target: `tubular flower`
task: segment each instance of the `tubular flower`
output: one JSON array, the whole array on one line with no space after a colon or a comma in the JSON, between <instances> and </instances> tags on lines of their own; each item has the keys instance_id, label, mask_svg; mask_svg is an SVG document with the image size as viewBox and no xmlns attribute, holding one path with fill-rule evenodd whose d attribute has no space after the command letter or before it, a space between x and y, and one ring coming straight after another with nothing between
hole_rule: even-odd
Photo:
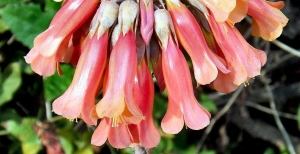
<instances>
[{"instance_id":1,"label":"tubular flower","mask_svg":"<svg viewBox=\"0 0 300 154\"><path fill-rule=\"evenodd\" d=\"M266 61L266 57L265 53L261 51L254 48L246 42L236 28L231 26L227 23L218 23L215 21L213 16L209 16L208 21L211 27L211 30L218 47L214 47L215 50L225 57L226 63L227 61L227 66L230 71L228 74L223 74L225 73L220 72L217 78L213 83L214 88L222 92L230 92L234 90L241 84L247 82L248 79L260 75L260 68L264 65Z\"/></svg>"},{"instance_id":2,"label":"tubular flower","mask_svg":"<svg viewBox=\"0 0 300 154\"><path fill-rule=\"evenodd\" d=\"M228 73L229 72L219 58L215 55L210 50L206 44L205 39L198 24L196 20L193 16L191 12L181 3L177 0L167 0L167 6L170 13L174 22L174 26L176 30L176 33L182 46L183 46L190 56L193 64L196 81L200 84L208 84L212 82L216 77L218 72L217 67L224 73Z\"/></svg>"},{"instance_id":3,"label":"tubular flower","mask_svg":"<svg viewBox=\"0 0 300 154\"><path fill-rule=\"evenodd\" d=\"M155 30L159 39L161 43L162 53L162 67L164 78L169 80L165 80L166 86L168 92L169 100L167 112L165 116L162 121L162 128L165 132L170 133L178 133L183 127L183 119L188 127L192 129L201 129L208 125L209 123L210 114L199 104L193 94L193 91L191 78L187 63L186 62L183 55L179 49L175 44L174 40L172 39L170 30L171 20L170 16L167 10L162 9L155 11Z\"/></svg>"},{"instance_id":4,"label":"tubular flower","mask_svg":"<svg viewBox=\"0 0 300 154\"><path fill-rule=\"evenodd\" d=\"M266 63L266 55L263 51L253 48L241 35L235 25L242 20L248 13L252 18L253 34L267 40L275 40L280 34L288 20L279 10L284 6L282 2L270 2L263 0L189 0L185 1L175 0L122 0L118 1L104 0L65 0L50 24L49 28L35 38L33 47L25 57L25 61L30 64L32 69L41 76L50 76L57 70L59 75L64 74L60 69L60 63L71 63L76 69L73 79L68 89L53 102L53 111L57 114L72 120L80 117L87 125L97 125L97 121L101 121L92 135L91 143L98 146L103 145L107 140L114 148L124 148L132 146L141 145L146 148L152 148L158 145L160 141L160 133L156 126L152 115L155 92L154 83L156 83L161 91L166 90L168 94L168 105L167 110L161 122L162 132L174 134L180 132L185 124L190 129L197 130L202 129L210 123L210 113L201 106L194 96L192 80L188 64L182 51L185 51L191 60L193 74L198 86L208 84L217 91L227 93L235 90L239 85L260 74L261 67Z\"/></svg>"},{"instance_id":5,"label":"tubular flower","mask_svg":"<svg viewBox=\"0 0 300 154\"><path fill-rule=\"evenodd\" d=\"M275 40L275 39L281 35L283 28L287 23L288 22L288 18L278 9L280 9L284 6L284 2L280 1L281 2L270 2L263 0L250 0L248 4L249 5L248 14L252 17L253 21L252 22L252 34L255 36L259 36L266 40L271 41Z\"/></svg>"},{"instance_id":6,"label":"tubular flower","mask_svg":"<svg viewBox=\"0 0 300 154\"><path fill-rule=\"evenodd\" d=\"M67 1L57 13L50 24L49 28L45 31L36 37L34 41L34 47L30 52L25 58L26 62L31 64L32 69L40 75L45 76L49 76L54 74L56 65L64 56L66 51L60 49L64 44L68 44L71 36L75 31L77 29L89 18L94 11L98 5L99 1L97 0L85 1L87 0L75 0L71 1Z\"/></svg>"}]
</instances>

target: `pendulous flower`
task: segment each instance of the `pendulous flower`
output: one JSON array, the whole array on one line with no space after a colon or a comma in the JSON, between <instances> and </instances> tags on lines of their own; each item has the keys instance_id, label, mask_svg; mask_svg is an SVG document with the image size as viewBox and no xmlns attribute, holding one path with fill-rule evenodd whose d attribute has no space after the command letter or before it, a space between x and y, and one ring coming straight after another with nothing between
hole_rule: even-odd
<instances>
[{"instance_id":1,"label":"pendulous flower","mask_svg":"<svg viewBox=\"0 0 300 154\"><path fill-rule=\"evenodd\" d=\"M167 90L168 98L168 107L166 113L161 122L162 132L173 134L179 133L185 125L189 128L195 130L204 129L210 122L210 113L203 108L194 96L192 77L186 57L191 59L192 69L197 86L208 84L217 91L226 93L234 91L238 86L259 75L262 67L266 62L266 54L262 51L251 46L243 37L235 26L248 15L252 17L252 35L261 37L266 40L273 40L279 37L288 20L280 10L284 6L284 2L273 2L262 0L189 0L185 1L175 0L122 0L118 1L104 0L64 0L61 8L54 17L47 30L36 37L34 41L34 46L25 57L25 61L30 64L32 69L41 76L49 76L54 74L57 68L59 76L63 74L60 68L60 63L71 63L76 69L72 82L67 90L53 102L53 112L69 119L81 118L87 125L97 125L97 121L101 121L92 135L91 143L97 146L103 145L107 140L114 148L125 148L140 145L146 148L156 147L160 141L160 132L152 115L155 92L154 84L156 83L161 91Z\"/></svg>"}]
</instances>

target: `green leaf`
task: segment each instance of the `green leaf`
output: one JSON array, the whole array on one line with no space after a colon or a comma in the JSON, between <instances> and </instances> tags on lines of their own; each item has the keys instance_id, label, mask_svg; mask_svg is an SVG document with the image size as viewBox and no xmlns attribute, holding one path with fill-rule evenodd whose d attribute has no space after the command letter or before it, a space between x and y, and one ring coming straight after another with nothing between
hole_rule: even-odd
<instances>
[{"instance_id":1,"label":"green leaf","mask_svg":"<svg viewBox=\"0 0 300 154\"><path fill-rule=\"evenodd\" d=\"M74 68L72 66L68 65L61 65L61 68L64 73L62 76L59 76L56 72L56 74L45 79L44 82L45 92L45 96L46 100L50 102L56 98L64 93L70 84L72 80L74 72Z\"/></svg>"},{"instance_id":2,"label":"green leaf","mask_svg":"<svg viewBox=\"0 0 300 154\"><path fill-rule=\"evenodd\" d=\"M12 99L14 94L17 90L21 84L21 72L19 63L15 62L16 63L11 63L4 71L1 75L0 73L1 78L0 87L0 106L1 106Z\"/></svg>"},{"instance_id":3,"label":"green leaf","mask_svg":"<svg viewBox=\"0 0 300 154\"><path fill-rule=\"evenodd\" d=\"M210 112L217 112L217 108L214 102L209 99L208 96L203 93L201 93L200 97L202 101L201 100L201 105L207 110Z\"/></svg>"},{"instance_id":4,"label":"green leaf","mask_svg":"<svg viewBox=\"0 0 300 154\"><path fill-rule=\"evenodd\" d=\"M41 150L41 146L34 143L28 142L23 142L21 145L23 153L24 154L36 154Z\"/></svg>"},{"instance_id":5,"label":"green leaf","mask_svg":"<svg viewBox=\"0 0 300 154\"><path fill-rule=\"evenodd\" d=\"M63 149L66 154L72 154L74 150L74 148L71 141L62 136L59 136L59 139Z\"/></svg>"},{"instance_id":6,"label":"green leaf","mask_svg":"<svg viewBox=\"0 0 300 154\"><path fill-rule=\"evenodd\" d=\"M51 20L54 15L55 11L50 11L42 12L41 8L39 5L35 4L22 4L20 5L8 5L1 9L0 10L0 14L2 17L5 23L10 29L15 36L17 40L18 40L28 47L32 48L33 44L33 41L36 36L47 28Z\"/></svg>"},{"instance_id":7,"label":"green leaf","mask_svg":"<svg viewBox=\"0 0 300 154\"><path fill-rule=\"evenodd\" d=\"M37 119L27 118L22 118L24 119L20 123L16 121L12 120L7 121L4 126L8 132L9 132L15 137L21 141L22 145L22 152L25 154L36 154L41 148L41 144L39 139L36 133L34 132L32 124L37 121L35 120Z\"/></svg>"}]
</instances>

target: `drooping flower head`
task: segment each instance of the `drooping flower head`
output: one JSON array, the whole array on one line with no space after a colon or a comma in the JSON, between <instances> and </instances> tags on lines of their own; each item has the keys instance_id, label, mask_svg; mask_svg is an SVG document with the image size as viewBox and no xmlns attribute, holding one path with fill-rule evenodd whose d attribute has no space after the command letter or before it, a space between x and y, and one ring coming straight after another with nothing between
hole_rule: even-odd
<instances>
[{"instance_id":1,"label":"drooping flower head","mask_svg":"<svg viewBox=\"0 0 300 154\"><path fill-rule=\"evenodd\" d=\"M279 10L284 6L282 2L271 2L263 0L189 0L185 1L175 0L125 0L117 1L103 0L65 0L50 24L48 29L36 37L34 41L34 46L25 57L26 62L30 64L32 69L41 76L50 76L57 70L61 76L60 63L71 63L76 69L72 82L68 89L53 102L53 112L69 119L81 118L87 125L97 125L97 121L101 121L92 135L91 143L98 146L104 144L107 140L114 148L125 148L130 146L141 145L147 148L152 148L158 145L160 140L160 132L155 123L152 115L155 91L154 84L158 84L161 91L166 90L168 94L168 107L166 113L161 122L162 132L174 134L179 133L185 124L189 129L197 130L202 129L210 123L210 113L202 107L194 95L192 78L186 58L190 58L193 72L197 86L208 84L217 91L226 93L234 91L239 85L260 74L261 67L266 63L266 54L262 51L251 46L242 36L235 25L248 15L252 17L252 34L261 37L266 40L274 40L280 35L288 20ZM96 98L101 98L97 102Z\"/></svg>"}]
</instances>

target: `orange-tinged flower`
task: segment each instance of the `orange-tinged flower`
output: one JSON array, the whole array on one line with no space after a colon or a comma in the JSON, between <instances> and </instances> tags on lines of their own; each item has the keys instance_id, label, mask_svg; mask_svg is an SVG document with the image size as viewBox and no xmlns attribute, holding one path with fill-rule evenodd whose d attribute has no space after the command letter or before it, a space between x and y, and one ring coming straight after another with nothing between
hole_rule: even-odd
<instances>
[{"instance_id":1,"label":"orange-tinged flower","mask_svg":"<svg viewBox=\"0 0 300 154\"><path fill-rule=\"evenodd\" d=\"M222 72L226 73L230 72L226 68L222 62L222 60L213 53L211 51L206 44L205 39L202 33L197 21L188 9L181 3L173 3L177 0L167 0L167 6L173 20L174 26L176 30L177 35L181 45L183 46L190 56L193 64L194 72L197 83L202 84L208 84L212 82L217 76L218 71L218 67Z\"/></svg>"},{"instance_id":2,"label":"orange-tinged flower","mask_svg":"<svg viewBox=\"0 0 300 154\"><path fill-rule=\"evenodd\" d=\"M112 36L117 37L111 41L116 41L111 52L109 63L108 74L107 86L103 97L96 106L96 113L99 118L107 117L112 118L118 118L125 110L125 108L128 108L129 112L135 116L141 118L143 118L141 111L138 108L135 103L132 92L135 73L137 68L137 57L135 39L132 25L137 14L138 4L132 1L124 1L120 6L120 13L118 18L119 22L114 31Z\"/></svg>"},{"instance_id":3,"label":"orange-tinged flower","mask_svg":"<svg viewBox=\"0 0 300 154\"><path fill-rule=\"evenodd\" d=\"M287 23L288 19L279 9L283 8L284 2L280 1L281 2L268 2L264 0L250 0L248 4L249 6L248 13L252 18L252 34L255 36L259 36L266 40L270 41L274 40L281 35L283 28Z\"/></svg>"},{"instance_id":4,"label":"orange-tinged flower","mask_svg":"<svg viewBox=\"0 0 300 154\"><path fill-rule=\"evenodd\" d=\"M97 0L86 1L84 0L76 0L72 1L67 1L63 6L57 13L53 19L48 29L36 37L34 41L34 46L25 58L26 62L31 64L32 69L40 75L45 76L49 76L54 74L56 66L62 60L65 55L67 51L61 48L64 48L64 46L68 46L72 33L82 25L86 21L96 8L99 1Z\"/></svg>"},{"instance_id":5,"label":"orange-tinged flower","mask_svg":"<svg viewBox=\"0 0 300 154\"><path fill-rule=\"evenodd\" d=\"M223 73L217 77L213 84L214 88L221 92L230 92L234 90L242 83L247 82L248 79L256 76L260 74L261 67L265 64L266 60L266 54L261 51L256 49L249 45L235 27L233 27L227 23L218 23L214 20L213 16L209 16L208 21L211 27L211 30L215 39L219 46L216 48L217 52L222 52L222 55L224 55L228 68L231 72L226 75Z\"/></svg>"},{"instance_id":6,"label":"orange-tinged flower","mask_svg":"<svg viewBox=\"0 0 300 154\"><path fill-rule=\"evenodd\" d=\"M65 93L53 102L53 111L57 114L61 115L69 119L74 119L80 116L87 124L96 124L96 119L90 118L90 113L94 105L98 85L102 76L102 75L106 61L106 57L108 42L108 32L106 32L99 40L95 34L92 38L87 38L86 46L84 46L84 50L80 57L75 73L74 77L71 84Z\"/></svg>"},{"instance_id":7,"label":"orange-tinged flower","mask_svg":"<svg viewBox=\"0 0 300 154\"><path fill-rule=\"evenodd\" d=\"M133 90L136 103L141 110L143 114L146 118L136 125L129 125L129 130L131 133L133 137L133 143L137 144L141 144L143 147L147 148L151 148L155 147L159 144L160 138L160 134L154 123L152 115L153 104L154 100L154 87L151 74L146 63L146 61L144 57L139 64L137 69L137 73L135 79L134 86Z\"/></svg>"},{"instance_id":8,"label":"orange-tinged flower","mask_svg":"<svg viewBox=\"0 0 300 154\"><path fill-rule=\"evenodd\" d=\"M156 10L154 15L156 24L155 26L155 30L161 43L162 53L162 68L169 99L167 114L165 116L162 121L162 128L165 132L174 134L179 132L183 126L183 119L188 127L195 130L201 129L205 127L209 124L210 115L197 101L194 95L193 91L191 78L187 63L183 55L180 50L175 44L174 40L172 38L171 33L169 29L171 23L167 22L170 17L169 13L165 10L161 9L162 10Z\"/></svg>"},{"instance_id":9,"label":"orange-tinged flower","mask_svg":"<svg viewBox=\"0 0 300 154\"><path fill-rule=\"evenodd\" d=\"M58 48L59 48L61 41L67 36L71 34L83 24L91 15L95 11L98 6L99 2L98 0L88 0L90 1L82 0L68 0L56 14L50 24L49 28L44 32L37 36L34 41L34 45L37 49L40 54L44 56L50 56L56 53ZM49 48L49 44L51 44L51 48Z\"/></svg>"}]
</instances>

